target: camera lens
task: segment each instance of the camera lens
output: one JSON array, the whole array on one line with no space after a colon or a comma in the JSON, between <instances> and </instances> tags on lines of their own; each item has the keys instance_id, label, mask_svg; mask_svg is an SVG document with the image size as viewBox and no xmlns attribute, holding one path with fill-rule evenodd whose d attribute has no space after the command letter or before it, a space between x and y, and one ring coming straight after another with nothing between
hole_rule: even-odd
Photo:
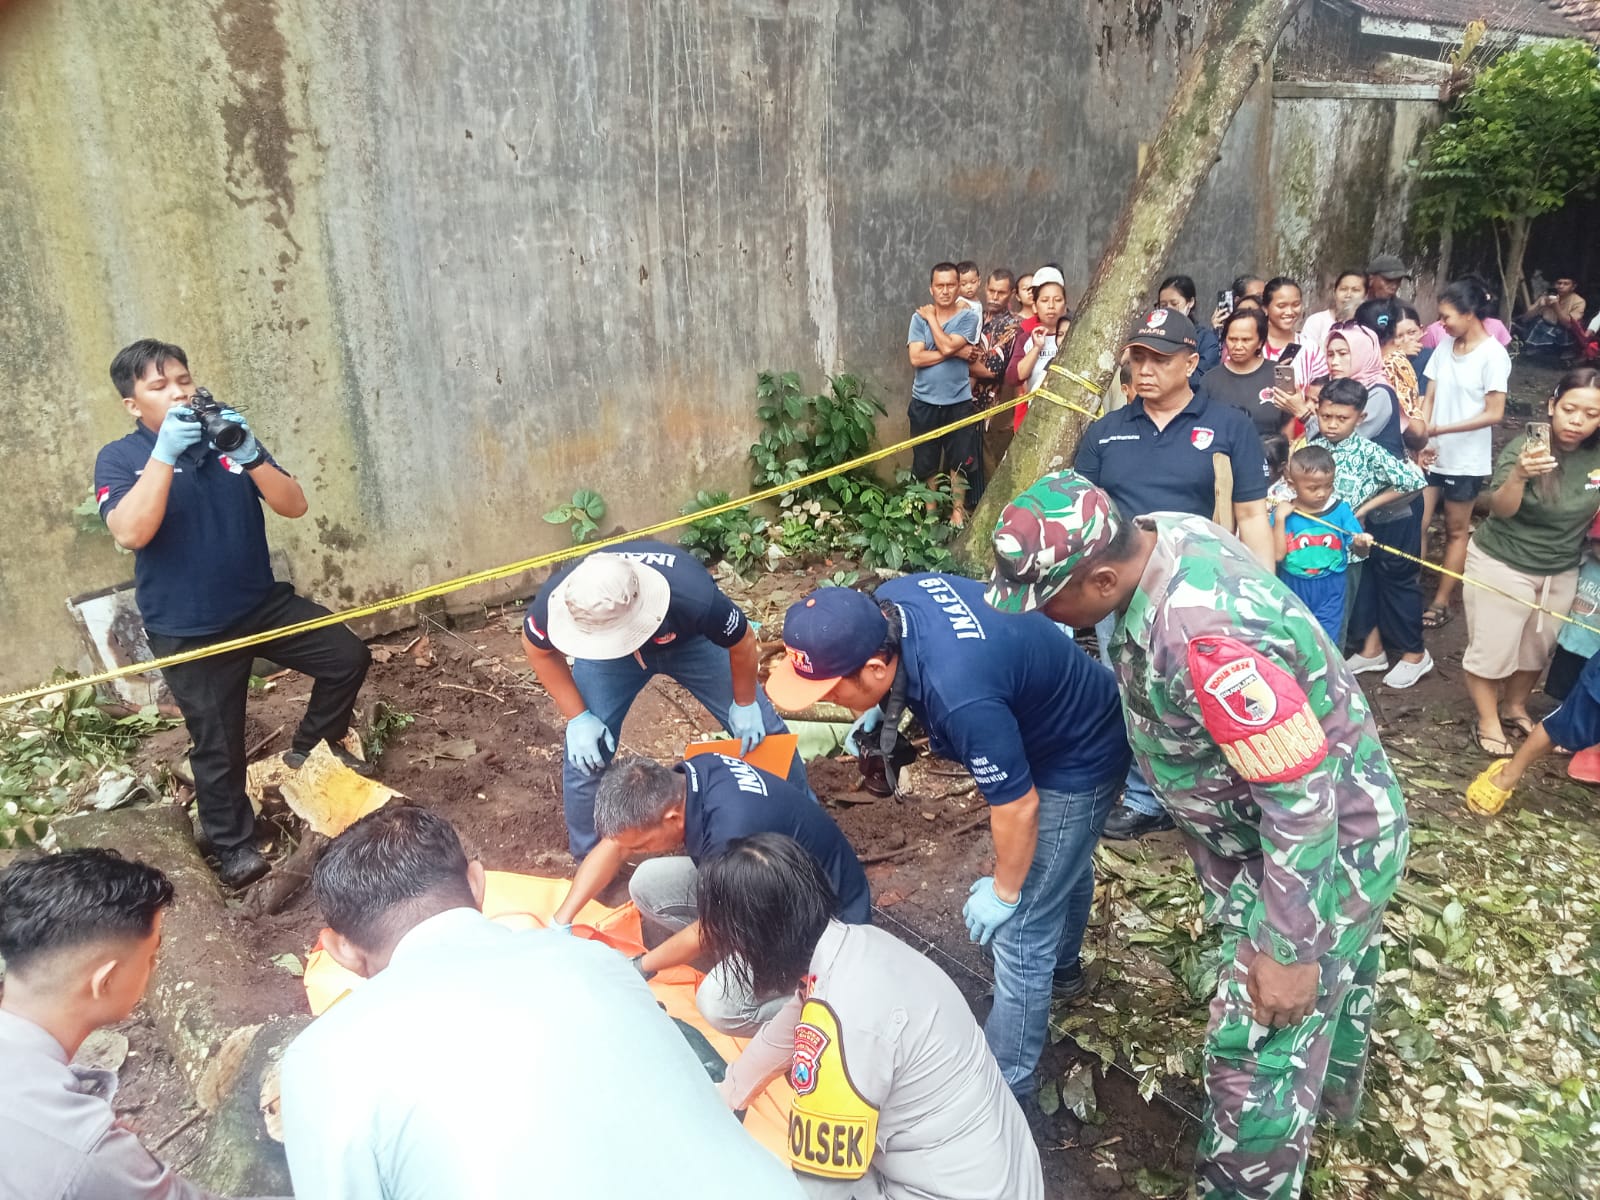
<instances>
[{"instance_id":1,"label":"camera lens","mask_svg":"<svg viewBox=\"0 0 1600 1200\"><path fill-rule=\"evenodd\" d=\"M219 451L230 452L239 448L246 441L247 434L243 427L222 417L208 414L205 421L207 430L213 443Z\"/></svg>"}]
</instances>

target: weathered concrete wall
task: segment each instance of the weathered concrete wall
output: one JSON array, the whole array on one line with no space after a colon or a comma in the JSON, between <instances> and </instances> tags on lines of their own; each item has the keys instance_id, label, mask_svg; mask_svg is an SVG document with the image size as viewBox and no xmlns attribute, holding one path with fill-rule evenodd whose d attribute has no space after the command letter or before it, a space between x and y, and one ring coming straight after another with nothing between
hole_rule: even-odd
<instances>
[{"instance_id":1,"label":"weathered concrete wall","mask_svg":"<svg viewBox=\"0 0 1600 1200\"><path fill-rule=\"evenodd\" d=\"M603 491L615 521L637 525L676 509L698 486L743 482L756 369L858 370L903 409L905 324L935 259L963 256L1019 267L1058 257L1080 288L1135 171L1139 141L1152 139L1204 4L1086 0L1046 17L1037 5L867 0L413 0L403 3L345 0L18 0L0 9L0 342L9 384L0 399L9 516L0 534L0 615L9 636L0 682L19 685L79 656L62 600L131 573L103 536L75 534L68 511L88 493L95 449L127 427L104 371L117 347L149 334L184 343L200 380L240 407L312 496L310 516L270 527L304 590L336 605L553 548L565 536L538 516L580 485ZM1255 258L1266 101L1248 105L1175 263L1211 287Z\"/></svg>"},{"instance_id":2,"label":"weathered concrete wall","mask_svg":"<svg viewBox=\"0 0 1600 1200\"><path fill-rule=\"evenodd\" d=\"M1415 176L1412 165L1427 133L1438 123L1443 110L1436 101L1329 98L1279 98L1274 102L1269 193L1273 234L1271 260L1280 271L1308 281L1348 266L1360 268L1377 252L1407 253L1410 241L1407 219Z\"/></svg>"}]
</instances>

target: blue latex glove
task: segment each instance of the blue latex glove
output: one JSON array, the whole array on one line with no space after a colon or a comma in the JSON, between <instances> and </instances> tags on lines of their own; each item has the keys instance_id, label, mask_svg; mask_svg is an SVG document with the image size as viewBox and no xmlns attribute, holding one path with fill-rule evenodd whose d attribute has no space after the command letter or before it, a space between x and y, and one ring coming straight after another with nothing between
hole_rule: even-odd
<instances>
[{"instance_id":1,"label":"blue latex glove","mask_svg":"<svg viewBox=\"0 0 1600 1200\"><path fill-rule=\"evenodd\" d=\"M766 735L763 715L757 702L746 705L734 703L728 713L727 724L729 734L741 740L741 755L746 755L763 741Z\"/></svg>"},{"instance_id":2,"label":"blue latex glove","mask_svg":"<svg viewBox=\"0 0 1600 1200\"><path fill-rule=\"evenodd\" d=\"M151 453L151 458L170 466L174 465L178 457L203 438L203 430L195 413L185 405L176 405L169 409L157 433L155 446Z\"/></svg>"},{"instance_id":3,"label":"blue latex glove","mask_svg":"<svg viewBox=\"0 0 1600 1200\"><path fill-rule=\"evenodd\" d=\"M843 742L843 748L849 755L860 756L863 750L861 738L873 735L881 725L884 719L882 707L875 706L862 714L852 725Z\"/></svg>"},{"instance_id":4,"label":"blue latex glove","mask_svg":"<svg viewBox=\"0 0 1600 1200\"><path fill-rule=\"evenodd\" d=\"M969 898L963 909L963 915L971 940L981 945L987 945L999 928L1015 914L1020 901L1008 903L999 898L995 891L994 880L992 876L982 878L975 882L969 890Z\"/></svg>"},{"instance_id":5,"label":"blue latex glove","mask_svg":"<svg viewBox=\"0 0 1600 1200\"><path fill-rule=\"evenodd\" d=\"M546 932L560 933L570 935L572 931L572 925L569 923L555 923L553 922L546 927Z\"/></svg>"},{"instance_id":6,"label":"blue latex glove","mask_svg":"<svg viewBox=\"0 0 1600 1200\"><path fill-rule=\"evenodd\" d=\"M263 452L258 442L243 416L230 408L222 408L220 415L243 428L246 434L246 440L232 451L226 452L235 463L245 467L254 466L263 456ZM212 448L217 449L213 443Z\"/></svg>"},{"instance_id":7,"label":"blue latex glove","mask_svg":"<svg viewBox=\"0 0 1600 1200\"><path fill-rule=\"evenodd\" d=\"M592 773L602 770L606 764L600 748L602 741L608 750L615 750L616 743L613 735L601 720L586 710L569 721L565 734L566 748L568 760L581 770Z\"/></svg>"}]
</instances>

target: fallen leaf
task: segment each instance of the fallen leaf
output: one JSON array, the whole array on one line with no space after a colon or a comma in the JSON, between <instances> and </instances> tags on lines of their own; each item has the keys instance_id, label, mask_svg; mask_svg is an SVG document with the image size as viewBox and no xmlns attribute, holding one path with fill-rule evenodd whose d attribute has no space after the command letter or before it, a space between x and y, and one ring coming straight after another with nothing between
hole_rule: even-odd
<instances>
[{"instance_id":1,"label":"fallen leaf","mask_svg":"<svg viewBox=\"0 0 1600 1200\"><path fill-rule=\"evenodd\" d=\"M271 961L281 969L296 977L304 977L304 967L297 955L291 952L285 952L273 957Z\"/></svg>"},{"instance_id":2,"label":"fallen leaf","mask_svg":"<svg viewBox=\"0 0 1600 1200\"><path fill-rule=\"evenodd\" d=\"M1087 1124L1100 1125L1105 1119L1099 1111L1093 1076L1093 1070L1086 1062L1079 1062L1074 1065L1060 1085L1061 1101L1063 1106L1069 1109L1077 1119Z\"/></svg>"},{"instance_id":3,"label":"fallen leaf","mask_svg":"<svg viewBox=\"0 0 1600 1200\"><path fill-rule=\"evenodd\" d=\"M1058 1112L1061 1106L1061 1101L1058 1086L1054 1080L1048 1078L1039 1087L1037 1097L1039 1108L1045 1115L1050 1116Z\"/></svg>"}]
</instances>

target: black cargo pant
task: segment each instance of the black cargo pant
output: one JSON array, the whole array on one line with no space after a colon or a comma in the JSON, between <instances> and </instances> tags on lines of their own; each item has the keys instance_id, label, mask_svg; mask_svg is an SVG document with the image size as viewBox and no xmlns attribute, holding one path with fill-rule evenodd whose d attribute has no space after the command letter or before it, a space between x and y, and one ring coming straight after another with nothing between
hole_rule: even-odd
<instances>
[{"instance_id":1,"label":"black cargo pant","mask_svg":"<svg viewBox=\"0 0 1600 1200\"><path fill-rule=\"evenodd\" d=\"M1424 651L1422 618L1423 606L1419 565L1375 547L1363 568L1346 626L1349 646L1358 652L1374 627L1378 628L1385 653L1393 656ZM1420 557L1422 537L1421 520L1422 499L1417 497L1401 518L1382 522L1370 514L1365 524L1377 542Z\"/></svg>"},{"instance_id":2,"label":"black cargo pant","mask_svg":"<svg viewBox=\"0 0 1600 1200\"><path fill-rule=\"evenodd\" d=\"M245 790L246 768L245 717L251 667L258 656L313 677L314 683L306 713L293 738L291 749L305 754L323 739L336 744L348 732L352 708L372 658L366 645L346 627L339 624L272 641L255 647L199 659L164 669L163 675L185 719L193 747L190 759L202 832L219 852L249 843L254 831L254 816ZM295 593L289 584L279 582L264 601L223 633L190 638L148 633L150 648L159 657L325 615L329 610Z\"/></svg>"}]
</instances>

